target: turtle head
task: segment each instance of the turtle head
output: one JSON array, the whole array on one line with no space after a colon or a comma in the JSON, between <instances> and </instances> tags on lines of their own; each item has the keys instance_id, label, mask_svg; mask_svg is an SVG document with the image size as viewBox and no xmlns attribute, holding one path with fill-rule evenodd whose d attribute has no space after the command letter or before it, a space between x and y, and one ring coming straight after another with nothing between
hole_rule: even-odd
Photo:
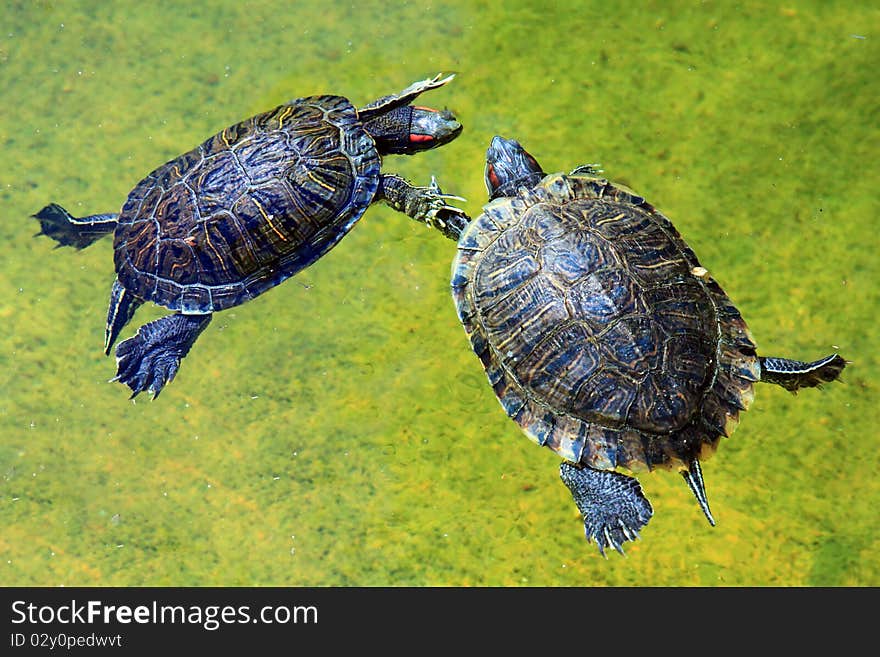
<instances>
[{"instance_id":1,"label":"turtle head","mask_svg":"<svg viewBox=\"0 0 880 657\"><path fill-rule=\"evenodd\" d=\"M455 139L462 132L462 127L452 112L411 105L407 105L393 108L364 122L364 129L375 139L377 151L381 154L410 154L438 147Z\"/></svg>"},{"instance_id":2,"label":"turtle head","mask_svg":"<svg viewBox=\"0 0 880 657\"><path fill-rule=\"evenodd\" d=\"M485 183L491 199L515 195L517 189L522 187L531 188L546 175L534 157L525 150L517 140L494 136L486 154Z\"/></svg>"},{"instance_id":3,"label":"turtle head","mask_svg":"<svg viewBox=\"0 0 880 657\"><path fill-rule=\"evenodd\" d=\"M444 76L438 74L431 78L414 82L399 93L381 97L358 110L358 114L367 133L374 138L379 155L392 154L410 154L438 147L453 140L461 133L462 127L452 112L411 105L412 101L424 92L443 86L454 78L454 74Z\"/></svg>"}]
</instances>

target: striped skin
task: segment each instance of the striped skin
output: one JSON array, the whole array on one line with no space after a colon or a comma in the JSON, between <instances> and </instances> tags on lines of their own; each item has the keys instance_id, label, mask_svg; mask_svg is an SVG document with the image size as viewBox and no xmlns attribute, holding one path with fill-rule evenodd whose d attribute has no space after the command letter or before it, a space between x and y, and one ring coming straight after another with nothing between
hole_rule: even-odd
<instances>
[{"instance_id":1,"label":"striped skin","mask_svg":"<svg viewBox=\"0 0 880 657\"><path fill-rule=\"evenodd\" d=\"M452 287L458 315L504 409L536 443L548 447L567 460L600 470L625 469L682 468L713 453L721 436L731 435L741 410L748 408L760 370L748 328L729 298L708 275L668 219L631 192L594 177L553 174L532 189L490 202L462 234L452 272Z\"/></svg>"},{"instance_id":2,"label":"striped skin","mask_svg":"<svg viewBox=\"0 0 880 657\"><path fill-rule=\"evenodd\" d=\"M138 297L183 313L209 313L238 305L262 293L302 270L332 248L353 226L373 200L379 183L380 159L372 138L364 131L354 107L343 97L324 95L296 100L227 128L192 150L156 169L134 188L122 209L114 239L114 259L120 284Z\"/></svg>"}]
</instances>

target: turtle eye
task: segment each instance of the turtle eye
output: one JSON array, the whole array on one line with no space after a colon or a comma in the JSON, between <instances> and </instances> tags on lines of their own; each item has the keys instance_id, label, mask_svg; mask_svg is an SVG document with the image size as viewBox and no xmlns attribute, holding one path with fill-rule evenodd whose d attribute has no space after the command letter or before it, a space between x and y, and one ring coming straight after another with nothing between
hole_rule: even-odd
<instances>
[{"instance_id":1,"label":"turtle eye","mask_svg":"<svg viewBox=\"0 0 880 657\"><path fill-rule=\"evenodd\" d=\"M536 171L541 171L541 167L533 156L524 150L523 152L531 166L531 170Z\"/></svg>"}]
</instances>

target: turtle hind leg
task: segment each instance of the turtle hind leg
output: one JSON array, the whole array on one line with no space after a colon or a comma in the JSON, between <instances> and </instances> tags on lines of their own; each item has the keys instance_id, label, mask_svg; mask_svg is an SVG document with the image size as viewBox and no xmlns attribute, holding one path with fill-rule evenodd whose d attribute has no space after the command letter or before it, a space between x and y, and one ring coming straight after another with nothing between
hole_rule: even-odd
<instances>
[{"instance_id":1,"label":"turtle hind leg","mask_svg":"<svg viewBox=\"0 0 880 657\"><path fill-rule=\"evenodd\" d=\"M560 477L569 489L583 518L586 538L596 542L600 553L605 557L605 548L612 547L623 555L622 543L638 538L640 529L646 525L653 514L653 510L636 479L613 471L601 471L564 462L560 466Z\"/></svg>"},{"instance_id":2,"label":"turtle hind leg","mask_svg":"<svg viewBox=\"0 0 880 657\"><path fill-rule=\"evenodd\" d=\"M142 326L135 335L119 344L116 350L117 374L111 381L120 381L132 390L132 398L147 390L151 391L153 399L157 397L165 385L173 380L179 368L181 360L185 357L200 334L211 321L211 314L195 315L186 315L178 313L166 316Z\"/></svg>"},{"instance_id":3,"label":"turtle hind leg","mask_svg":"<svg viewBox=\"0 0 880 657\"><path fill-rule=\"evenodd\" d=\"M819 387L823 384L834 381L838 378L847 364L846 360L837 354L833 354L824 358L811 362L804 362L781 358L759 358L761 370L761 381L777 384L794 393L801 387Z\"/></svg>"},{"instance_id":4,"label":"turtle hind leg","mask_svg":"<svg viewBox=\"0 0 880 657\"><path fill-rule=\"evenodd\" d=\"M102 237L114 231L117 225L118 214L98 214L80 218L76 218L59 205L53 203L48 205L32 216L40 221L41 229L35 236L46 235L57 241L56 248L63 246L73 246L78 249L85 248Z\"/></svg>"}]
</instances>

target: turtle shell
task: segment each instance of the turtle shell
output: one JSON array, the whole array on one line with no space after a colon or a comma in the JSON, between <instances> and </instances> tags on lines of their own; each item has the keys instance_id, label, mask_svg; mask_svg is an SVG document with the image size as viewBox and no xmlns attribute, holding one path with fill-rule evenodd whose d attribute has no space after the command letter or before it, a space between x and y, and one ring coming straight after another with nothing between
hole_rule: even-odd
<instances>
[{"instance_id":1,"label":"turtle shell","mask_svg":"<svg viewBox=\"0 0 880 657\"><path fill-rule=\"evenodd\" d=\"M332 248L353 226L373 200L379 183L380 161L373 139L366 133L352 104L344 97L325 95L301 98L233 125L152 172L132 190L120 214L114 240L114 259L119 283L138 297L183 313L209 313L241 304L289 278Z\"/></svg>"},{"instance_id":2,"label":"turtle shell","mask_svg":"<svg viewBox=\"0 0 880 657\"><path fill-rule=\"evenodd\" d=\"M722 289L707 273L669 220L643 199L625 188L591 176L550 174L533 188L490 202L462 234L452 270L452 289L459 317L505 411L536 442L551 449L566 460L606 471L620 466L629 470L682 467L713 453L721 436L729 435L753 397L753 384L760 376L754 345L744 320Z\"/></svg>"}]
</instances>

